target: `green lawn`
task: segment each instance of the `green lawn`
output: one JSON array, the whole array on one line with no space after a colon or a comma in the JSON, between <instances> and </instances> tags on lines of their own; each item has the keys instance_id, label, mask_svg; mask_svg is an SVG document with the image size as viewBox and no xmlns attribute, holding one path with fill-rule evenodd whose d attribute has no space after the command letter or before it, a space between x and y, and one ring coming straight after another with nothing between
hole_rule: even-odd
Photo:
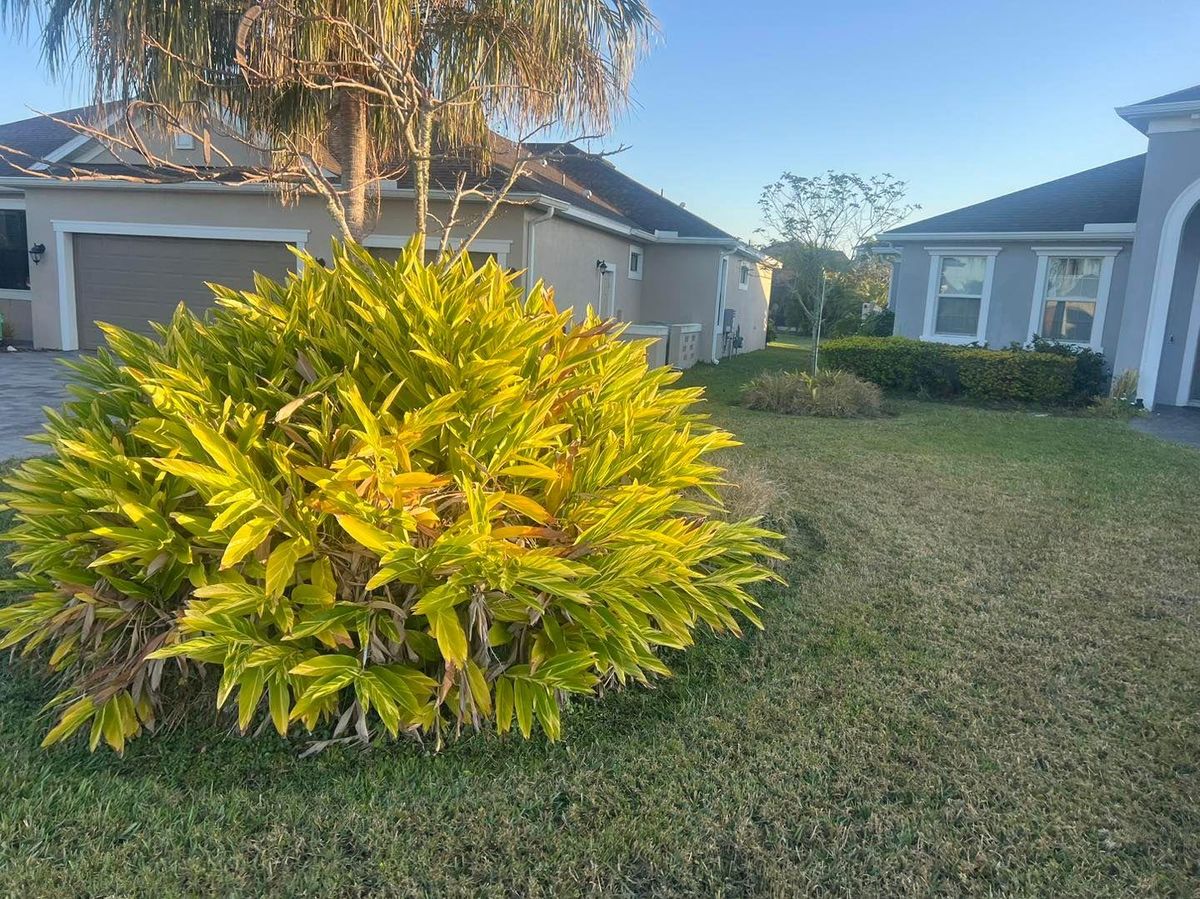
<instances>
[{"instance_id":1,"label":"green lawn","mask_svg":"<svg viewBox=\"0 0 1200 899\"><path fill-rule=\"evenodd\" d=\"M729 462L764 465L791 493L790 587L762 591L766 630L742 640L709 637L672 663L678 675L653 690L637 689L574 705L560 745L476 736L433 756L408 743L360 751L339 748L306 760L274 738L238 739L221 722L196 720L187 729L138 740L123 759L74 745L39 751L45 688L18 663L0 681L0 895L547 895L1015 894L1067 896L1194 895L1200 881L1200 452L1157 443L1116 422L894 400L885 419L852 422L793 419L728 406L741 382L759 367L803 367L803 351L781 346L689 373L687 382L711 385L714 417L746 441Z\"/></svg>"}]
</instances>

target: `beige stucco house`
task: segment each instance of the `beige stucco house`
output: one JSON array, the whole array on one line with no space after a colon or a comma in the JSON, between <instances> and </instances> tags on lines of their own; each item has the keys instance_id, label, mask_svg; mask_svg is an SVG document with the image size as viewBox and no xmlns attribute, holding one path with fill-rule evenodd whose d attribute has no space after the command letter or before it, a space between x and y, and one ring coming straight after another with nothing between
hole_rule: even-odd
<instances>
[{"instance_id":1,"label":"beige stucco house","mask_svg":"<svg viewBox=\"0 0 1200 899\"><path fill-rule=\"evenodd\" d=\"M0 309L9 341L42 349L91 349L102 340L96 320L144 331L149 321L166 319L180 300L200 311L210 302L204 281L249 287L253 271L280 278L299 263L287 246L300 247L319 258L328 254L335 229L322 200L309 196L284 205L272 189L262 185L127 180L138 159L116 159L103 144L63 123L95 116L88 108L0 125L0 144L9 149L0 162ZM518 181L508 203L468 249L477 260L493 255L504 266L522 270L526 285L541 279L555 287L559 304L582 312L590 304L602 314L628 322L693 323L700 325L699 359L716 361L728 353L764 347L773 261L739 240L618 171L608 160L568 146L538 145L541 160ZM384 184L379 218L365 244L383 256L406 244L412 229L412 189L402 182ZM183 134L165 138L155 152L184 163L202 164L192 138ZM86 170L87 181L61 176ZM235 163L240 148L224 147Z\"/></svg>"}]
</instances>

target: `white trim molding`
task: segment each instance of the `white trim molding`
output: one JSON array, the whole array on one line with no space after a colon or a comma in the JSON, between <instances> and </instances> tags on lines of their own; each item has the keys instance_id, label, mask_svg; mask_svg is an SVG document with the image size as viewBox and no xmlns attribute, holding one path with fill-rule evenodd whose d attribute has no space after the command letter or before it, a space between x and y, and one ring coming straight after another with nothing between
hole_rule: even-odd
<instances>
[{"instance_id":1,"label":"white trim molding","mask_svg":"<svg viewBox=\"0 0 1200 899\"><path fill-rule=\"evenodd\" d=\"M1187 342L1185 346L1176 399L1176 404L1182 406L1194 404L1191 397L1193 381L1197 378L1196 370L1198 343L1200 339L1200 271L1198 271L1191 307L1188 311Z\"/></svg>"},{"instance_id":2,"label":"white trim molding","mask_svg":"<svg viewBox=\"0 0 1200 899\"><path fill-rule=\"evenodd\" d=\"M737 287L739 291L748 291L750 282L750 266L745 263L741 263L739 267L739 277Z\"/></svg>"},{"instance_id":3,"label":"white trim molding","mask_svg":"<svg viewBox=\"0 0 1200 899\"><path fill-rule=\"evenodd\" d=\"M62 350L78 350L78 332L73 238L75 234L99 234L125 236L186 238L288 243L293 244L300 250L305 250L310 234L308 230L189 225L100 221L51 220L51 225L55 236L59 294L60 338ZM302 270L304 262L297 256L297 272Z\"/></svg>"},{"instance_id":4,"label":"white trim molding","mask_svg":"<svg viewBox=\"0 0 1200 899\"><path fill-rule=\"evenodd\" d=\"M1045 302L1045 292L1050 258L1102 258L1102 263L1090 340L1084 342L1044 338L1060 343L1087 347L1095 351L1101 351L1105 318L1111 287L1115 258L1124 248L1119 246L1065 246L1061 247L1032 247L1038 259L1027 340L1040 332Z\"/></svg>"},{"instance_id":5,"label":"white trim molding","mask_svg":"<svg viewBox=\"0 0 1200 899\"><path fill-rule=\"evenodd\" d=\"M132 236L169 237L291 243L303 250L311 233L305 229L259 228L152 223L92 221L52 220L51 224L54 231L59 232Z\"/></svg>"},{"instance_id":6,"label":"white trim molding","mask_svg":"<svg viewBox=\"0 0 1200 899\"><path fill-rule=\"evenodd\" d=\"M1139 370L1138 392L1146 408L1153 410L1170 305L1183 230L1185 224L1192 211L1200 201L1200 178L1181 192L1172 204L1163 220L1151 290ZM1177 399L1183 392L1182 386L1177 393ZM1181 372L1180 383L1186 380Z\"/></svg>"},{"instance_id":7,"label":"white trim molding","mask_svg":"<svg viewBox=\"0 0 1200 899\"><path fill-rule=\"evenodd\" d=\"M39 161L30 166L31 171L43 171L49 168L50 164L62 161L94 140L98 143L102 142L89 131L79 133L47 154ZM101 120L98 130L106 133L122 116L124 110L113 110ZM88 123L83 122L79 123L88 128Z\"/></svg>"},{"instance_id":8,"label":"white trim molding","mask_svg":"<svg viewBox=\"0 0 1200 899\"><path fill-rule=\"evenodd\" d=\"M996 257L1003 249L999 247L947 247L925 247L930 254L930 267L921 340L926 341L953 344L985 343ZM939 296L942 262L945 257L968 256L985 257L985 273L982 286L976 332L972 335L952 334L943 334L935 331L937 301Z\"/></svg>"},{"instance_id":9,"label":"white trim molding","mask_svg":"<svg viewBox=\"0 0 1200 899\"><path fill-rule=\"evenodd\" d=\"M512 240L484 239L475 239L468 247L469 252L491 253L496 256L497 262L502 268L506 268L512 245ZM363 238L362 245L368 248L385 248L404 249L412 239L412 235L380 234L372 234ZM425 250L439 250L442 245L441 237L427 236L425 242ZM451 249L457 251L462 245L464 238L451 238Z\"/></svg>"},{"instance_id":10,"label":"white trim molding","mask_svg":"<svg viewBox=\"0 0 1200 899\"><path fill-rule=\"evenodd\" d=\"M913 241L952 240L956 241L977 240L1026 242L1033 240L1093 240L1101 239L1132 240L1135 235L1134 230L1129 230L1129 223L1084 225L1085 230L1077 231L974 232L954 232L950 233L924 232L884 232L876 236L881 240L898 241L902 242Z\"/></svg>"}]
</instances>

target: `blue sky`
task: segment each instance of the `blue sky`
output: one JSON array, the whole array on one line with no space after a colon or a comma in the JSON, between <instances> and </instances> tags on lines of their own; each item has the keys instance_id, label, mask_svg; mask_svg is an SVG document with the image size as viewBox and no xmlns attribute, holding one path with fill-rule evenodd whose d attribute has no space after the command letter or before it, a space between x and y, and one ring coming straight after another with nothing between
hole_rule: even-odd
<instances>
[{"instance_id":1,"label":"blue sky","mask_svg":"<svg viewBox=\"0 0 1200 899\"><path fill-rule=\"evenodd\" d=\"M909 182L910 197L929 215L1143 151L1145 139L1113 114L1112 108L1200 82L1200 4L1192 0L974 0L968 3L861 0L848 4L776 0L748 0L738 4L708 0L650 0L662 24L662 40L636 74L635 104L608 141L631 146L614 160L622 169L727 229L748 238L759 225L756 201L762 186L786 170L813 175L831 169L869 174L886 171ZM0 60L0 82L10 86L0 99L0 121L24 117L28 106L54 110L87 99L79 85L52 85L39 67L37 52L9 38Z\"/></svg>"}]
</instances>

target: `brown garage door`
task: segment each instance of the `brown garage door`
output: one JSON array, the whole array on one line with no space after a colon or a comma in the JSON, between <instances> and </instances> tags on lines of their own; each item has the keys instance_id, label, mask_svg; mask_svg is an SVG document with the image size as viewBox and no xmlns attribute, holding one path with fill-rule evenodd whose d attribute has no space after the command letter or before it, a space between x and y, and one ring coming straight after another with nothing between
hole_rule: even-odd
<instances>
[{"instance_id":1,"label":"brown garage door","mask_svg":"<svg viewBox=\"0 0 1200 899\"><path fill-rule=\"evenodd\" d=\"M249 289L255 271L279 280L295 268L295 259L285 244L253 241L77 234L73 237L79 346L89 350L101 344L104 337L94 322L101 321L142 333L150 333L149 321L167 321L181 300L198 314L214 305L211 293L203 284L207 280L239 289Z\"/></svg>"}]
</instances>

